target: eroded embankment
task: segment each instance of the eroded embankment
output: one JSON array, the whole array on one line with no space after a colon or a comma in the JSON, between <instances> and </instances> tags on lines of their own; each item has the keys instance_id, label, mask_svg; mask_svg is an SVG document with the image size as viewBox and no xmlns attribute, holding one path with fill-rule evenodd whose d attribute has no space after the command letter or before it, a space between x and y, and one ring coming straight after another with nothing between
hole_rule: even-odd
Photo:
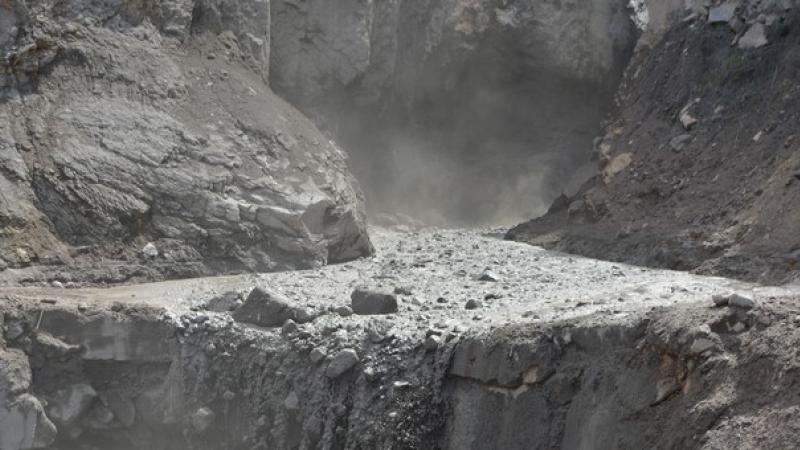
<instances>
[{"instance_id":1,"label":"eroded embankment","mask_svg":"<svg viewBox=\"0 0 800 450\"><path fill-rule=\"evenodd\" d=\"M796 353L800 340L792 298L777 295L760 297L755 308L690 304L609 319L603 314L566 321L530 322L483 330L444 326L416 331L387 329L368 316L344 322L338 314L325 314L306 324L287 323L281 328L259 329L234 322L229 314L209 311L188 312L180 316L158 308L119 303L107 307L63 301L53 304L10 299L3 303L4 338L0 351L0 393L7 398L0 412L0 448L118 449L149 448L155 449L456 448L790 448L800 427L800 410L797 406L798 364Z\"/></svg>"}]
</instances>

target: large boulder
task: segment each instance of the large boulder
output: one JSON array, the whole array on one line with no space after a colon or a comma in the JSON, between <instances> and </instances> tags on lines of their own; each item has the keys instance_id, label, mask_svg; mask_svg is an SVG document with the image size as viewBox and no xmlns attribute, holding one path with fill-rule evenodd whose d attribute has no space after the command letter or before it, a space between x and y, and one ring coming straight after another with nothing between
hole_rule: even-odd
<instances>
[{"instance_id":1,"label":"large boulder","mask_svg":"<svg viewBox=\"0 0 800 450\"><path fill-rule=\"evenodd\" d=\"M0 24L15 23L17 34L0 31L0 47L9 48L8 57L0 62L0 205L0 257L12 267L68 264L75 268L95 266L101 258L118 261L87 272L94 279L158 278L307 267L357 258L373 252L366 231L362 194L347 167L345 154L300 113L274 95L264 82L268 68L269 3L264 1L178 0L166 2L28 2L26 18L0 4ZM153 244L157 252L141 253L146 243Z\"/></svg>"}]
</instances>

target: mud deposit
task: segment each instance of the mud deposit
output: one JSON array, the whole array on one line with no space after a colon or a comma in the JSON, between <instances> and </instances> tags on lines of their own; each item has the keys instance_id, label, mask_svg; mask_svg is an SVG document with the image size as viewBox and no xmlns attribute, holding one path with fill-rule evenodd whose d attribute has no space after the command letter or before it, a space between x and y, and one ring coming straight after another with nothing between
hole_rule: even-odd
<instances>
[{"instance_id":1,"label":"mud deposit","mask_svg":"<svg viewBox=\"0 0 800 450\"><path fill-rule=\"evenodd\" d=\"M5 288L2 294L4 336L0 369L0 391L6 399L0 414L0 448L101 449L238 449L509 448L790 448L800 425L797 403L798 363L794 352L800 342L796 288L769 288L682 273L636 268L558 254L473 232L446 230L412 233L373 231L380 256L312 271L195 280L103 289ZM242 322L254 320L251 291L256 285L284 303L291 316L278 327L259 327ZM398 310L390 314L354 315L349 294L360 285L395 297Z\"/></svg>"}]
</instances>

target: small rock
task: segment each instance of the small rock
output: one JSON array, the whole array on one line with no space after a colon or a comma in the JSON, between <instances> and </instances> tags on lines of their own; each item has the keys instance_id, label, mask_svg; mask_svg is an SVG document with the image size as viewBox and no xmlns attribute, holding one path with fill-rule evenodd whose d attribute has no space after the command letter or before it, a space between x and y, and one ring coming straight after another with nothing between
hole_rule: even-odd
<instances>
[{"instance_id":1,"label":"small rock","mask_svg":"<svg viewBox=\"0 0 800 450\"><path fill-rule=\"evenodd\" d=\"M734 307L745 309L752 309L757 305L753 299L737 294L733 294L728 297L728 305Z\"/></svg>"},{"instance_id":2,"label":"small rock","mask_svg":"<svg viewBox=\"0 0 800 450\"><path fill-rule=\"evenodd\" d=\"M391 332L392 324L385 321L376 320L370 322L367 327L367 334L370 341L375 344L380 343L384 341L390 336Z\"/></svg>"},{"instance_id":3,"label":"small rock","mask_svg":"<svg viewBox=\"0 0 800 450\"><path fill-rule=\"evenodd\" d=\"M734 18L738 2L730 1L717 6L710 8L708 18L708 24L727 24Z\"/></svg>"},{"instance_id":4,"label":"small rock","mask_svg":"<svg viewBox=\"0 0 800 450\"><path fill-rule=\"evenodd\" d=\"M247 323L259 326L268 327L275 327L282 326L287 320L295 318L295 310L290 304L289 300L270 291L257 287L252 290L242 306L233 313L233 318L238 322Z\"/></svg>"},{"instance_id":5,"label":"small rock","mask_svg":"<svg viewBox=\"0 0 800 450\"><path fill-rule=\"evenodd\" d=\"M351 369L358 364L360 360L357 353L351 349L345 349L336 354L326 369L325 374L328 378L333 379L337 378Z\"/></svg>"},{"instance_id":6,"label":"small rock","mask_svg":"<svg viewBox=\"0 0 800 450\"><path fill-rule=\"evenodd\" d=\"M58 391L53 395L48 398L48 406L47 415L58 427L68 428L72 427L89 408L97 395L96 391L90 385L83 383L71 385Z\"/></svg>"},{"instance_id":7,"label":"small rock","mask_svg":"<svg viewBox=\"0 0 800 450\"><path fill-rule=\"evenodd\" d=\"M107 405L122 425L126 427L130 427L134 425L136 416L135 406L132 400L120 392L118 391L103 392L100 397L103 403Z\"/></svg>"},{"instance_id":8,"label":"small rock","mask_svg":"<svg viewBox=\"0 0 800 450\"><path fill-rule=\"evenodd\" d=\"M308 323L314 320L318 316L312 308L301 307L299 308L294 308L294 320L299 324L303 324Z\"/></svg>"},{"instance_id":9,"label":"small rock","mask_svg":"<svg viewBox=\"0 0 800 450\"><path fill-rule=\"evenodd\" d=\"M433 351L437 349L441 343L441 339L439 336L433 335L429 335L426 339L424 343L424 348L428 351Z\"/></svg>"},{"instance_id":10,"label":"small rock","mask_svg":"<svg viewBox=\"0 0 800 450\"><path fill-rule=\"evenodd\" d=\"M229 390L226 390L223 394L223 399L228 402L232 401L236 396L236 394Z\"/></svg>"},{"instance_id":11,"label":"small rock","mask_svg":"<svg viewBox=\"0 0 800 450\"><path fill-rule=\"evenodd\" d=\"M494 273L488 270L486 271L485 271L480 275L478 279L479 281L490 282L497 282L499 281L499 277Z\"/></svg>"},{"instance_id":12,"label":"small rock","mask_svg":"<svg viewBox=\"0 0 800 450\"><path fill-rule=\"evenodd\" d=\"M440 304L444 304L448 303L448 301L447 299L443 297L438 297L440 298L437 298L436 302Z\"/></svg>"},{"instance_id":13,"label":"small rock","mask_svg":"<svg viewBox=\"0 0 800 450\"><path fill-rule=\"evenodd\" d=\"M24 265L26 265L30 264L31 260L31 258L27 250L26 250L22 248L17 248L16 251L17 257L20 263Z\"/></svg>"},{"instance_id":14,"label":"small rock","mask_svg":"<svg viewBox=\"0 0 800 450\"><path fill-rule=\"evenodd\" d=\"M295 411L300 410L299 399L296 393L293 390L285 399L283 403L284 407L290 411Z\"/></svg>"},{"instance_id":15,"label":"small rock","mask_svg":"<svg viewBox=\"0 0 800 450\"><path fill-rule=\"evenodd\" d=\"M699 354L714 347L716 344L713 340L702 338L697 338L692 344L689 350L690 354Z\"/></svg>"},{"instance_id":16,"label":"small rock","mask_svg":"<svg viewBox=\"0 0 800 450\"><path fill-rule=\"evenodd\" d=\"M715 307L718 307L727 306L729 301L729 296L719 295L714 295L712 296L712 300L713 302Z\"/></svg>"},{"instance_id":17,"label":"small rock","mask_svg":"<svg viewBox=\"0 0 800 450\"><path fill-rule=\"evenodd\" d=\"M344 305L342 306L336 307L334 311L339 315L343 317L348 317L353 315L353 309L348 306Z\"/></svg>"},{"instance_id":18,"label":"small rock","mask_svg":"<svg viewBox=\"0 0 800 450\"><path fill-rule=\"evenodd\" d=\"M317 363L323 360L327 356L326 352L322 350L319 348L314 348L310 353L309 357L312 362L313 363Z\"/></svg>"},{"instance_id":19,"label":"small rock","mask_svg":"<svg viewBox=\"0 0 800 450\"><path fill-rule=\"evenodd\" d=\"M466 302L465 307L466 310L474 310L482 307L483 306L481 302L477 300L471 299Z\"/></svg>"},{"instance_id":20,"label":"small rock","mask_svg":"<svg viewBox=\"0 0 800 450\"><path fill-rule=\"evenodd\" d=\"M216 418L215 413L210 409L206 407L201 407L191 415L191 423L194 430L198 433L202 433L209 429L213 424Z\"/></svg>"},{"instance_id":21,"label":"small rock","mask_svg":"<svg viewBox=\"0 0 800 450\"><path fill-rule=\"evenodd\" d=\"M55 288L62 289L64 288L64 284L59 281L56 280L51 282L51 286Z\"/></svg>"},{"instance_id":22,"label":"small rock","mask_svg":"<svg viewBox=\"0 0 800 450\"><path fill-rule=\"evenodd\" d=\"M686 106L682 109L679 115L679 120L684 128L684 129L689 130L699 122L695 117L691 115L691 110L692 106L696 103L693 101Z\"/></svg>"},{"instance_id":23,"label":"small rock","mask_svg":"<svg viewBox=\"0 0 800 450\"><path fill-rule=\"evenodd\" d=\"M105 405L96 405L88 415L87 419L82 420L82 424L88 425L92 429L107 429L111 423L115 418L113 411Z\"/></svg>"},{"instance_id":24,"label":"small rock","mask_svg":"<svg viewBox=\"0 0 800 450\"><path fill-rule=\"evenodd\" d=\"M144 246L142 250L142 254L146 257L152 259L156 258L158 256L159 252L155 244L151 242Z\"/></svg>"},{"instance_id":25,"label":"small rock","mask_svg":"<svg viewBox=\"0 0 800 450\"><path fill-rule=\"evenodd\" d=\"M693 137L689 134L683 134L675 137L671 140L669 144L674 152L680 152Z\"/></svg>"},{"instance_id":26,"label":"small rock","mask_svg":"<svg viewBox=\"0 0 800 450\"><path fill-rule=\"evenodd\" d=\"M409 296L413 295L413 293L411 289L407 287L395 287L394 292L394 294L398 295Z\"/></svg>"},{"instance_id":27,"label":"small rock","mask_svg":"<svg viewBox=\"0 0 800 450\"><path fill-rule=\"evenodd\" d=\"M364 289L356 289L351 295L351 306L354 313L360 315L375 315L396 313L398 310L398 304L395 295Z\"/></svg>"},{"instance_id":28,"label":"small rock","mask_svg":"<svg viewBox=\"0 0 800 450\"><path fill-rule=\"evenodd\" d=\"M297 324L294 320L290 319L289 319L283 324L282 329L282 333L285 335L291 334L297 332L299 328Z\"/></svg>"},{"instance_id":29,"label":"small rock","mask_svg":"<svg viewBox=\"0 0 800 450\"><path fill-rule=\"evenodd\" d=\"M768 44L765 25L759 22L757 22L750 27L738 41L738 45L740 49L754 49L762 47Z\"/></svg>"}]
</instances>

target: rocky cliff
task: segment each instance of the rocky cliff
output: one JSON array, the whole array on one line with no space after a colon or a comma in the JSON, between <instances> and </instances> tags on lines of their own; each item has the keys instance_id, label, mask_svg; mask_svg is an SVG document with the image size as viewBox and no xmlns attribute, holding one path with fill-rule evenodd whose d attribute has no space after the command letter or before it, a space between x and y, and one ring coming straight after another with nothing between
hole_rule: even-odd
<instances>
[{"instance_id":1,"label":"rocky cliff","mask_svg":"<svg viewBox=\"0 0 800 450\"><path fill-rule=\"evenodd\" d=\"M0 271L12 267L15 279L112 282L305 267L357 258L373 251L366 233L362 193L347 167L345 154L292 107L274 95L265 82L269 69L270 3L262 1L12 1L0 2L0 210Z\"/></svg>"},{"instance_id":2,"label":"rocky cliff","mask_svg":"<svg viewBox=\"0 0 800 450\"><path fill-rule=\"evenodd\" d=\"M294 103L337 137L352 155L352 169L366 187L371 212L401 212L435 223L503 222L546 209L546 204L563 190L575 168L588 161L593 137L600 133L599 125L637 35L626 0L559 1L523 0L370 1L362 0L274 0L270 78L277 92Z\"/></svg>"},{"instance_id":3,"label":"rocky cliff","mask_svg":"<svg viewBox=\"0 0 800 450\"><path fill-rule=\"evenodd\" d=\"M642 45L628 68L617 97L620 112L607 125L605 136L597 141L598 175L574 196L561 198L544 217L522 225L509 232L509 237L571 252L647 265L725 275L768 282L784 282L798 279L800 241L797 226L800 197L800 160L796 124L800 111L798 100L798 12L796 2L726 1L684 9L682 5L671 13L673 18L662 34Z\"/></svg>"}]
</instances>

